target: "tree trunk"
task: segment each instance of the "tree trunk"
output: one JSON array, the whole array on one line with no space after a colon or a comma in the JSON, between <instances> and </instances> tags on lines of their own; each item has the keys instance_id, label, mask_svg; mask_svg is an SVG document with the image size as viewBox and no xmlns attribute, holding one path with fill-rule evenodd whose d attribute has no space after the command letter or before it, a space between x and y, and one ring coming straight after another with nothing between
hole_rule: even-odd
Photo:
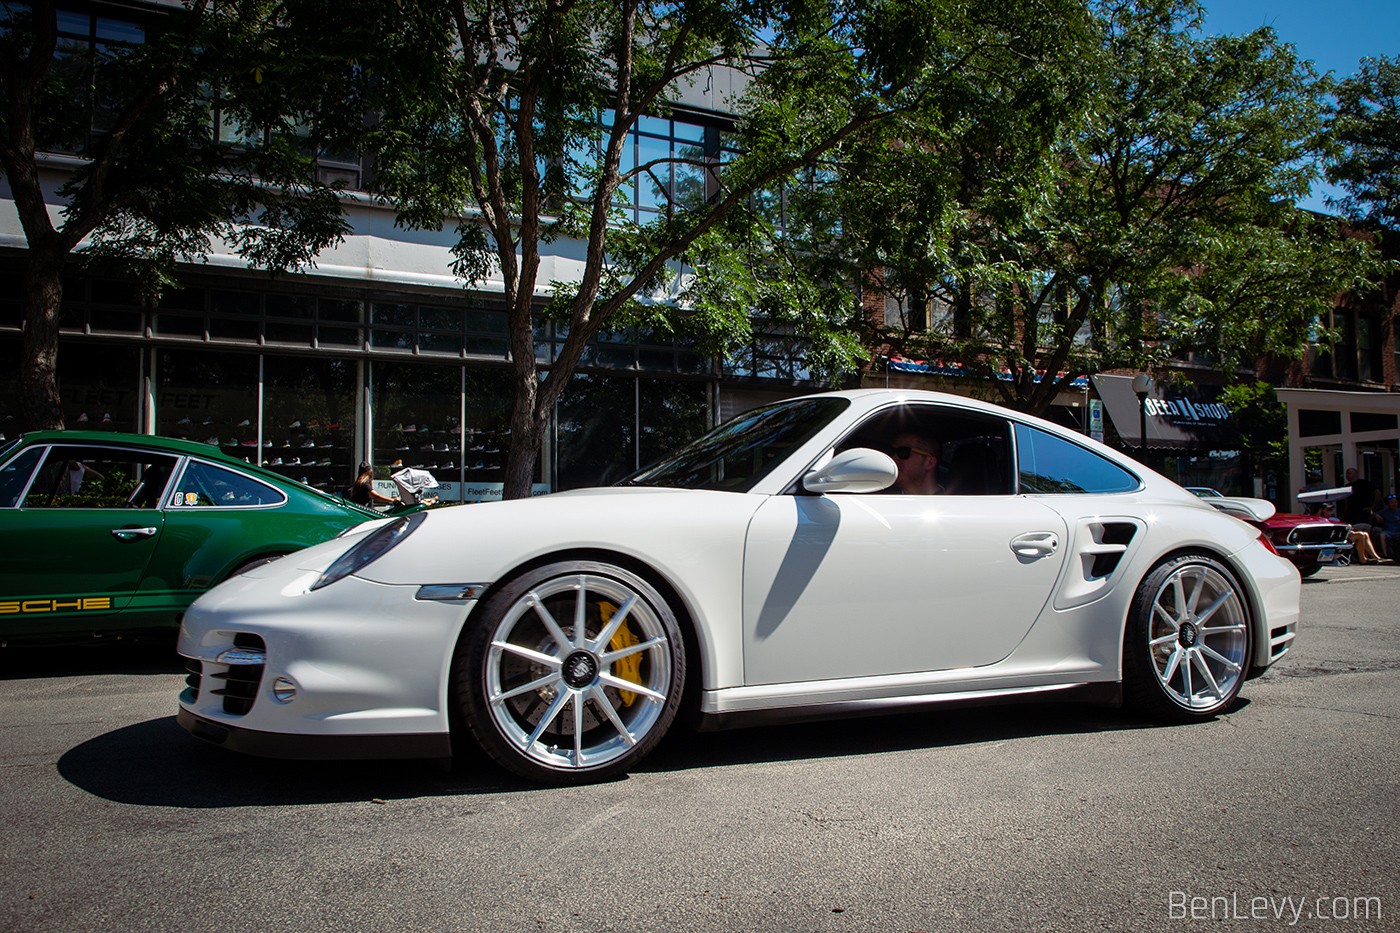
<instances>
[{"instance_id":1,"label":"tree trunk","mask_svg":"<svg viewBox=\"0 0 1400 933\"><path fill-rule=\"evenodd\" d=\"M547 420L535 417L533 399L529 405L522 405L518 393L511 419L511 429L503 487L503 499L528 498L532 493L535 463L538 457Z\"/></svg>"},{"instance_id":2,"label":"tree trunk","mask_svg":"<svg viewBox=\"0 0 1400 933\"><path fill-rule=\"evenodd\" d=\"M60 429L64 428L56 371L59 311L62 297L62 279L64 253L53 246L48 245L29 249L24 290L24 329L19 384L19 405L23 430Z\"/></svg>"},{"instance_id":3,"label":"tree trunk","mask_svg":"<svg viewBox=\"0 0 1400 933\"><path fill-rule=\"evenodd\" d=\"M531 494L535 463L538 458L546 420L538 415L540 382L534 352L532 322L528 303L524 315L525 323L523 329L516 320L512 320L513 400L502 499L528 498Z\"/></svg>"}]
</instances>

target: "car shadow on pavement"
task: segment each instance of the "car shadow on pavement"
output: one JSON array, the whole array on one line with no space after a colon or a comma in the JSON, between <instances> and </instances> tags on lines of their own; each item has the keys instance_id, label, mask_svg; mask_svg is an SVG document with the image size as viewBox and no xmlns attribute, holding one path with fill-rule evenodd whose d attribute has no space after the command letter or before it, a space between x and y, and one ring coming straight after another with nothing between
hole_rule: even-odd
<instances>
[{"instance_id":1,"label":"car shadow on pavement","mask_svg":"<svg viewBox=\"0 0 1400 933\"><path fill-rule=\"evenodd\" d=\"M55 645L41 645L21 644L0 648L0 680L10 680L69 676L77 674L166 674L183 672L185 663L175 652L174 634L162 637L120 639L111 637L72 641Z\"/></svg>"},{"instance_id":2,"label":"car shadow on pavement","mask_svg":"<svg viewBox=\"0 0 1400 933\"><path fill-rule=\"evenodd\" d=\"M353 761L286 761L237 754L202 742L186 733L171 716L139 723L99 735L67 751L56 764L60 775L74 786L103 799L131 805L190 808L302 805L549 790L509 775L473 749L455 759L451 771L431 760ZM1048 734L1085 734L1160 727L1116 708L1086 704L1054 703L906 713L859 719L768 726L704 733L678 725L634 773L660 773L785 760L820 759L983 743Z\"/></svg>"},{"instance_id":3,"label":"car shadow on pavement","mask_svg":"<svg viewBox=\"0 0 1400 933\"><path fill-rule=\"evenodd\" d=\"M434 760L334 761L297 761L256 757L228 751L192 737L171 716L150 720L101 734L65 752L56 764L60 776L78 788L103 799L133 805L190 808L219 808L249 806L280 806L402 799L534 789L484 762L457 760L451 772Z\"/></svg>"},{"instance_id":4,"label":"car shadow on pavement","mask_svg":"<svg viewBox=\"0 0 1400 933\"><path fill-rule=\"evenodd\" d=\"M703 733L674 730L636 771L673 771L738 764L865 755L996 742L1033 736L1087 734L1162 727L1162 724L1105 703L1023 702L964 708L931 708L914 712ZM1235 710L1248 702L1237 698Z\"/></svg>"}]
</instances>

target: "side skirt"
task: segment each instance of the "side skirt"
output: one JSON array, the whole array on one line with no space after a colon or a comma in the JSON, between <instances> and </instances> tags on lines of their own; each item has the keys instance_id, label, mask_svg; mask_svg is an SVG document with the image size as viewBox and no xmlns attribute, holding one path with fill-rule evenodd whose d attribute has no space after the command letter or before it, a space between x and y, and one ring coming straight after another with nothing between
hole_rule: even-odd
<instances>
[{"instance_id":1,"label":"side skirt","mask_svg":"<svg viewBox=\"0 0 1400 933\"><path fill-rule=\"evenodd\" d=\"M1001 690L974 691L907 697L874 699L763 709L710 713L696 712L691 721L696 731L707 732L779 724L820 721L894 714L934 706L944 709L955 709L1024 704L1038 702L1080 703L1116 707L1122 706L1122 690L1119 681L1035 686Z\"/></svg>"}]
</instances>

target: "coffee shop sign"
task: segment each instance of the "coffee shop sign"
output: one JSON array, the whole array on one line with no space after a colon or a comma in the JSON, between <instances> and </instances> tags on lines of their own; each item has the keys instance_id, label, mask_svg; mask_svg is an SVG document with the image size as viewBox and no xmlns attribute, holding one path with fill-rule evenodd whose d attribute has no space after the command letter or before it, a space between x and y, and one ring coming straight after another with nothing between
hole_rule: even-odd
<instances>
[{"instance_id":1,"label":"coffee shop sign","mask_svg":"<svg viewBox=\"0 0 1400 933\"><path fill-rule=\"evenodd\" d=\"M1163 418L1172 424L1190 423L1222 423L1229 420L1230 412L1227 406L1217 403L1207 403L1193 402L1185 398L1171 399L1148 398L1143 402L1147 415Z\"/></svg>"}]
</instances>

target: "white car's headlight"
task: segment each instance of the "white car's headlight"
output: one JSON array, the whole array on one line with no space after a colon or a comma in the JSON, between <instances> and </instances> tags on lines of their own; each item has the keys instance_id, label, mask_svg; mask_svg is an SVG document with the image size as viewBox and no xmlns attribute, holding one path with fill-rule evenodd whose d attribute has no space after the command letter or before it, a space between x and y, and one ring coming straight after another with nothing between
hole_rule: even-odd
<instances>
[{"instance_id":1,"label":"white car's headlight","mask_svg":"<svg viewBox=\"0 0 1400 933\"><path fill-rule=\"evenodd\" d=\"M367 566L407 538L426 517L427 512L418 512L400 518L372 532L342 555L326 569L309 589L313 591L328 585Z\"/></svg>"}]
</instances>

